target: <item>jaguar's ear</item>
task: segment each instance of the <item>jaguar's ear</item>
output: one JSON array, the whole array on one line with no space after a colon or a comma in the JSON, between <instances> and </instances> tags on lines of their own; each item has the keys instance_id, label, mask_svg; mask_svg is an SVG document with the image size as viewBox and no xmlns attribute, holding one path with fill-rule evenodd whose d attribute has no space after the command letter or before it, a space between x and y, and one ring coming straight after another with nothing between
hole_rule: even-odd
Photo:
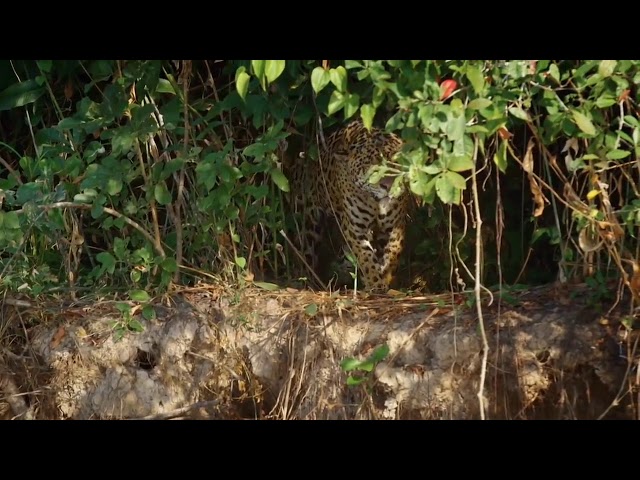
<instances>
[{"instance_id":1,"label":"jaguar's ear","mask_svg":"<svg viewBox=\"0 0 640 480\"><path fill-rule=\"evenodd\" d=\"M344 133L344 140L347 145L353 142L359 134L360 135L363 131L367 131L361 119L357 119L348 124L345 128Z\"/></svg>"}]
</instances>

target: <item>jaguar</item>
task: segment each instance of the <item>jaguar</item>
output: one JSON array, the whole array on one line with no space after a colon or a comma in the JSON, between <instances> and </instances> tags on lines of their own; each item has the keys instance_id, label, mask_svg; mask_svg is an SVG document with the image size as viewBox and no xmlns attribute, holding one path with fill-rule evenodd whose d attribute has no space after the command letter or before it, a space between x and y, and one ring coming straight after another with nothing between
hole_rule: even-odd
<instances>
[{"instance_id":1,"label":"jaguar","mask_svg":"<svg viewBox=\"0 0 640 480\"><path fill-rule=\"evenodd\" d=\"M392 158L402 147L403 143L399 136L376 127L367 129L359 118L332 133L321 146L318 162L309 158L299 159L295 163L292 186L295 210L302 214L304 228L298 244L309 265L316 271L320 263L319 253L321 243L326 240L328 221L335 221L344 250L353 252L365 289L372 291L388 291L393 280L404 244L409 193L403 185L400 195L390 195L395 176L385 176L377 183L370 183L370 168Z\"/></svg>"}]
</instances>

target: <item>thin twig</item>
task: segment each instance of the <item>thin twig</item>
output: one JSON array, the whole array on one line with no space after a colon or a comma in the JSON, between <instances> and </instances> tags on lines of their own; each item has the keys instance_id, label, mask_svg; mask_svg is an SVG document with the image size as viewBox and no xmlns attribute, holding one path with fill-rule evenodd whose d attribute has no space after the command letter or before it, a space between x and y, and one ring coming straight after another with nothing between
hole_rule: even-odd
<instances>
[{"instance_id":1,"label":"thin twig","mask_svg":"<svg viewBox=\"0 0 640 480\"><path fill-rule=\"evenodd\" d=\"M480 412L480 419L485 420L484 387L486 376L489 348L484 323L481 300L481 271L482 255L481 248L482 238L481 231L482 221L479 203L479 196L478 192L476 164L478 156L478 140L476 136L474 144L474 149L472 173L472 186L474 207L476 219L476 233L475 284L474 288L475 300L482 342L482 363L478 393L478 397Z\"/></svg>"},{"instance_id":2,"label":"thin twig","mask_svg":"<svg viewBox=\"0 0 640 480\"><path fill-rule=\"evenodd\" d=\"M303 255L299 251L287 236L284 230L280 230L280 233L285 239L294 252L300 259L307 268L317 282L318 282L319 286L324 287L324 284L316 273L313 269L307 262Z\"/></svg>"}]
</instances>

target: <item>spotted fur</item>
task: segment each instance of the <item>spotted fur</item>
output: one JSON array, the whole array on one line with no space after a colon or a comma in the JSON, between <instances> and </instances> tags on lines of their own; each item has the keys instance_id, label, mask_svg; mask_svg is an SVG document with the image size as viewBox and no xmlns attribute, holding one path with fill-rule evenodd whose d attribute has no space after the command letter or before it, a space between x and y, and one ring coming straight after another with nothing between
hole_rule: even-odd
<instances>
[{"instance_id":1,"label":"spotted fur","mask_svg":"<svg viewBox=\"0 0 640 480\"><path fill-rule=\"evenodd\" d=\"M326 220L336 220L343 238L357 260L364 286L369 290L384 291L388 290L398 265L399 257L404 245L406 212L408 195L405 189L400 197L394 198L388 195L394 178L385 178L377 184L368 183L370 167L392 157L403 146L399 136L374 128L369 132L359 119L335 132L326 141L326 150L322 150L319 163L309 159L297 164L293 184L297 210L303 213L305 229L301 246L309 264L317 271L319 264L318 252L327 232Z\"/></svg>"}]
</instances>

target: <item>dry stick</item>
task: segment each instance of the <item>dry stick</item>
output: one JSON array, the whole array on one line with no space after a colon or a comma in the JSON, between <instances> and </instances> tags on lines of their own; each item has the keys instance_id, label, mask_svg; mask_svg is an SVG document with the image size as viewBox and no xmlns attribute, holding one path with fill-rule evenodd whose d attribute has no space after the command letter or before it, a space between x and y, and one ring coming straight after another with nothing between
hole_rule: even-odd
<instances>
[{"instance_id":1,"label":"dry stick","mask_svg":"<svg viewBox=\"0 0 640 480\"><path fill-rule=\"evenodd\" d=\"M22 185L23 183L19 175L9 164L1 155L0 158L0 164L2 164L9 172L9 173L13 175L16 180L18 184Z\"/></svg>"},{"instance_id":2,"label":"dry stick","mask_svg":"<svg viewBox=\"0 0 640 480\"><path fill-rule=\"evenodd\" d=\"M319 286L324 286L324 284L313 269L307 262L305 258L288 238L284 230L280 230L280 233L285 239L294 252L300 259L310 272L313 276L316 281L318 282Z\"/></svg>"},{"instance_id":3,"label":"dry stick","mask_svg":"<svg viewBox=\"0 0 640 480\"><path fill-rule=\"evenodd\" d=\"M216 405L220 402L217 400L210 401L206 401L198 402L194 404L184 407L179 408L168 412L157 414L150 415L138 418L130 419L131 420L166 420L182 416L191 411L199 408L203 408Z\"/></svg>"},{"instance_id":4,"label":"dry stick","mask_svg":"<svg viewBox=\"0 0 640 480\"><path fill-rule=\"evenodd\" d=\"M489 351L489 347L485 330L481 301L481 281L480 277L481 255L481 243L482 239L481 232L482 221L479 203L479 197L478 193L476 165L478 154L478 140L476 136L474 144L474 150L472 174L472 188L474 203L474 207L476 218L476 248L475 271L475 281L474 292L477 312L483 346L483 354L479 387L478 392L478 396L481 420L485 420L484 389Z\"/></svg>"},{"instance_id":5,"label":"dry stick","mask_svg":"<svg viewBox=\"0 0 640 480\"><path fill-rule=\"evenodd\" d=\"M179 173L179 177L177 195L175 206L175 210L176 246L176 261L179 266L182 263L183 251L182 209L184 204L183 192L184 188L185 168L184 164ZM191 61L183 61L183 70L182 74L183 86L183 106L184 126L183 149L183 158L186 160L188 152L189 130L189 125L188 90L191 73ZM181 269L177 269L173 279L174 283L178 283Z\"/></svg>"},{"instance_id":6,"label":"dry stick","mask_svg":"<svg viewBox=\"0 0 640 480\"><path fill-rule=\"evenodd\" d=\"M115 210L108 207L102 207L104 212L117 218L122 218L124 222L136 229L153 245L159 255L165 259L166 255L160 243L156 243L156 242L152 235L148 232L140 225L128 217ZM52 204L40 205L34 207L43 210L49 210L61 208L77 208L89 210L93 208L93 205L70 202L57 202ZM25 213L25 209L19 209L14 212L20 214Z\"/></svg>"}]
</instances>

